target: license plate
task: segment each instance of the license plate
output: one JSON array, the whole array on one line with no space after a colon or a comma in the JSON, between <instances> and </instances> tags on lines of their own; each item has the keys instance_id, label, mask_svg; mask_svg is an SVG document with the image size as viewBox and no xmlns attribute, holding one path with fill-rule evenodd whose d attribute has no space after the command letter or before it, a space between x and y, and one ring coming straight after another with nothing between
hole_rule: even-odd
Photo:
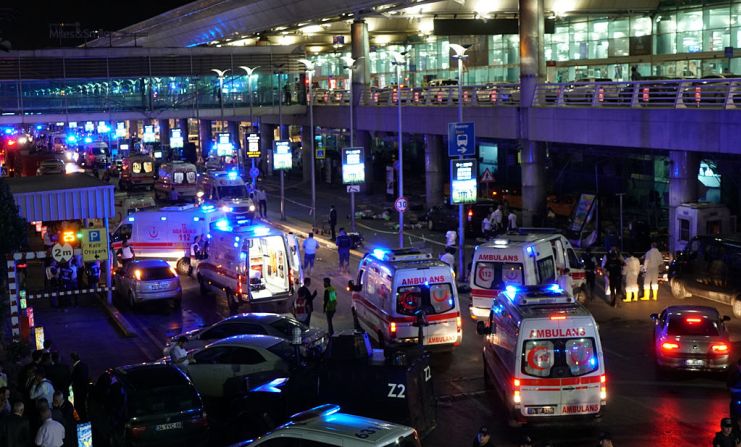
<instances>
[{"instance_id":1,"label":"license plate","mask_svg":"<svg viewBox=\"0 0 741 447\"><path fill-rule=\"evenodd\" d=\"M171 423L163 424L156 425L155 430L158 431L163 431L177 429L181 429L182 427L182 422L175 422Z\"/></svg>"},{"instance_id":2,"label":"license plate","mask_svg":"<svg viewBox=\"0 0 741 447\"><path fill-rule=\"evenodd\" d=\"M544 406L542 407L528 407L527 410L527 414L532 415L553 415L556 409L552 406Z\"/></svg>"},{"instance_id":3,"label":"license plate","mask_svg":"<svg viewBox=\"0 0 741 447\"><path fill-rule=\"evenodd\" d=\"M688 366L702 366L704 365L704 361L700 359L689 359L685 361L685 364Z\"/></svg>"}]
</instances>

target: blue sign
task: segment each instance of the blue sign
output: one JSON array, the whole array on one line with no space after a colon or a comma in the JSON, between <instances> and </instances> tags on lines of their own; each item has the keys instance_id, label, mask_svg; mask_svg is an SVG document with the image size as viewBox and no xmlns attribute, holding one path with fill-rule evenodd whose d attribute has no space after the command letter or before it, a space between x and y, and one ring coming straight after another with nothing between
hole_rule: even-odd
<instances>
[{"instance_id":1,"label":"blue sign","mask_svg":"<svg viewBox=\"0 0 741 447\"><path fill-rule=\"evenodd\" d=\"M730 46L724 48L724 54L726 58L733 58L734 56L734 47L730 47Z\"/></svg>"},{"instance_id":2,"label":"blue sign","mask_svg":"<svg viewBox=\"0 0 741 447\"><path fill-rule=\"evenodd\" d=\"M90 230L88 234L89 234L89 241L92 242L100 242L101 239L100 232L99 230Z\"/></svg>"},{"instance_id":3,"label":"blue sign","mask_svg":"<svg viewBox=\"0 0 741 447\"><path fill-rule=\"evenodd\" d=\"M450 157L461 157L459 156L470 157L475 156L475 130L473 122L467 122L463 123L448 123L448 152Z\"/></svg>"}]
</instances>

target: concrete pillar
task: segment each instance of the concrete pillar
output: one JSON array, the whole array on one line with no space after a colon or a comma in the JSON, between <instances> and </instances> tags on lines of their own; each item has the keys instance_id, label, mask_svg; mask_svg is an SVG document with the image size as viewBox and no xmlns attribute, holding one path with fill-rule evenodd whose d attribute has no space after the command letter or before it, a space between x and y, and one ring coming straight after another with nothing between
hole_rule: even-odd
<instances>
[{"instance_id":1,"label":"concrete pillar","mask_svg":"<svg viewBox=\"0 0 741 447\"><path fill-rule=\"evenodd\" d=\"M129 125L129 137L132 138L136 138L138 137L139 127L139 122L136 120L130 120L128 121Z\"/></svg>"},{"instance_id":2,"label":"concrete pillar","mask_svg":"<svg viewBox=\"0 0 741 447\"><path fill-rule=\"evenodd\" d=\"M289 125L285 124L279 126L280 128L280 138L281 140L285 140L289 139Z\"/></svg>"},{"instance_id":3,"label":"concrete pillar","mask_svg":"<svg viewBox=\"0 0 741 447\"><path fill-rule=\"evenodd\" d=\"M261 158L260 156L261 171L263 175L272 175L272 152L274 137L275 125L261 122L259 128L259 132L261 144Z\"/></svg>"},{"instance_id":4,"label":"concrete pillar","mask_svg":"<svg viewBox=\"0 0 741 447\"><path fill-rule=\"evenodd\" d=\"M369 84L370 80L369 51L369 43L368 26L366 22L362 20L355 20L351 26L351 56L356 62L353 72L352 84L353 100L353 105L356 106L360 103L362 93Z\"/></svg>"},{"instance_id":5,"label":"concrete pillar","mask_svg":"<svg viewBox=\"0 0 741 447\"><path fill-rule=\"evenodd\" d=\"M227 128L228 132L230 135L230 139L234 145L237 149L241 148L241 144L240 140L239 129L240 121L228 121Z\"/></svg>"},{"instance_id":6,"label":"concrete pillar","mask_svg":"<svg viewBox=\"0 0 741 447\"><path fill-rule=\"evenodd\" d=\"M523 207L522 226L541 225L545 210L545 190L544 167L546 150L543 143L529 140L529 114L535 91L536 85L545 78L545 66L543 40L544 32L544 0L519 0L520 71L520 84L521 98L519 124L520 144L522 148L522 197Z\"/></svg>"},{"instance_id":7,"label":"concrete pillar","mask_svg":"<svg viewBox=\"0 0 741 447\"><path fill-rule=\"evenodd\" d=\"M208 158L208 154L211 148L213 136L212 131L212 121L207 119L201 119L198 121L199 129L199 140L200 150L201 156L204 160Z\"/></svg>"},{"instance_id":8,"label":"concrete pillar","mask_svg":"<svg viewBox=\"0 0 741 447\"><path fill-rule=\"evenodd\" d=\"M180 119L176 119L176 128L181 129L184 142L188 142L188 131L189 127L187 118L182 118Z\"/></svg>"},{"instance_id":9,"label":"concrete pillar","mask_svg":"<svg viewBox=\"0 0 741 447\"><path fill-rule=\"evenodd\" d=\"M374 162L372 154L372 140L370 132L366 131L355 131L355 146L364 148L365 170L365 183L361 185L360 190L362 193L373 194L374 173Z\"/></svg>"},{"instance_id":10,"label":"concrete pillar","mask_svg":"<svg viewBox=\"0 0 741 447\"><path fill-rule=\"evenodd\" d=\"M668 202L669 214L669 248L671 253L675 253L676 249L674 242L677 230L676 226L676 208L683 203L697 201L697 177L699 170L700 159L699 154L694 152L676 151L670 151L669 156L670 163L669 170L669 198Z\"/></svg>"},{"instance_id":11,"label":"concrete pillar","mask_svg":"<svg viewBox=\"0 0 741 447\"><path fill-rule=\"evenodd\" d=\"M443 171L442 166L443 139L442 135L429 134L425 136L425 165L426 205L428 208L441 203L443 196Z\"/></svg>"},{"instance_id":12,"label":"concrete pillar","mask_svg":"<svg viewBox=\"0 0 741 447\"><path fill-rule=\"evenodd\" d=\"M164 145L169 146L170 142L170 124L169 119L159 119L158 122L160 138L160 142L164 147Z\"/></svg>"},{"instance_id":13,"label":"concrete pillar","mask_svg":"<svg viewBox=\"0 0 741 447\"><path fill-rule=\"evenodd\" d=\"M302 126L301 129L302 157L302 178L304 183L308 183L310 186L311 178L311 130L310 126Z\"/></svg>"}]
</instances>

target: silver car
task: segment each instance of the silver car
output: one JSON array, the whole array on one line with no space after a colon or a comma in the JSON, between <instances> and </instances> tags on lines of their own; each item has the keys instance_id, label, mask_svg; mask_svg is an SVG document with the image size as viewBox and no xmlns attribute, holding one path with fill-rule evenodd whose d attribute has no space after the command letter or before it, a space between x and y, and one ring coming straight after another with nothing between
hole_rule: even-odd
<instances>
[{"instance_id":1,"label":"silver car","mask_svg":"<svg viewBox=\"0 0 741 447\"><path fill-rule=\"evenodd\" d=\"M171 300L176 307L180 306L182 298L182 290L179 278L175 271L166 261L157 259L131 260L115 272L114 283L117 293L128 302L132 309L142 302L160 300Z\"/></svg>"},{"instance_id":2,"label":"silver car","mask_svg":"<svg viewBox=\"0 0 741 447\"><path fill-rule=\"evenodd\" d=\"M42 160L37 170L36 175L48 175L65 174L66 172L65 164L62 160L54 159L49 159L45 160Z\"/></svg>"},{"instance_id":3,"label":"silver car","mask_svg":"<svg viewBox=\"0 0 741 447\"><path fill-rule=\"evenodd\" d=\"M690 371L725 371L730 365L731 345L725 323L731 319L727 316L721 316L715 308L706 306L669 306L659 314L650 314L655 323L654 340L657 373L661 374L668 369Z\"/></svg>"},{"instance_id":4,"label":"silver car","mask_svg":"<svg viewBox=\"0 0 741 447\"><path fill-rule=\"evenodd\" d=\"M311 328L298 321L291 316L271 313L243 313L222 320L212 325L190 331L171 337L167 344L166 351L182 336L188 339L185 346L186 350L201 348L207 344L217 340L237 335L251 334L268 335L279 337L292 342L294 328L298 328L301 332L302 343L301 350L302 356L309 357L323 353L327 347L328 335L325 331L315 328Z\"/></svg>"}]
</instances>

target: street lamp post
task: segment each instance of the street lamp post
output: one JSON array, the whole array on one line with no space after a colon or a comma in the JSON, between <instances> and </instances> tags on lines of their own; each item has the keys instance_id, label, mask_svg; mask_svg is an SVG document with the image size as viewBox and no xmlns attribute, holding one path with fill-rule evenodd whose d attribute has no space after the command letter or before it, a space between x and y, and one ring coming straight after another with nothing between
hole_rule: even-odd
<instances>
[{"instance_id":1,"label":"street lamp post","mask_svg":"<svg viewBox=\"0 0 741 447\"><path fill-rule=\"evenodd\" d=\"M285 64L277 64L273 66L275 70L274 72L278 77L278 81L277 92L279 101L278 105L279 113L279 140L283 139L282 128L283 123L282 118L282 108L283 96L281 90L281 78L283 74L282 68ZM284 169L280 169L280 217L281 221L286 221L285 206L285 173Z\"/></svg>"},{"instance_id":2,"label":"street lamp post","mask_svg":"<svg viewBox=\"0 0 741 447\"><path fill-rule=\"evenodd\" d=\"M468 48L457 44L449 44L449 46L455 53L454 58L457 58L458 72L458 121L459 123L463 121L463 91L462 86L463 80L462 76L463 72L463 59L467 57L465 53ZM459 204L458 217L459 218L458 233L459 248L458 253L458 272L460 277L463 277L464 269L464 240L465 236L464 227L464 208L463 204ZM459 158L463 158L462 154Z\"/></svg>"},{"instance_id":3,"label":"street lamp post","mask_svg":"<svg viewBox=\"0 0 741 447\"><path fill-rule=\"evenodd\" d=\"M315 67L315 63L307 59L299 59L297 60L305 66L308 83L307 98L309 109L310 131L310 157L311 197L312 231L317 228L316 213L316 192L315 169L315 149L314 130L313 107L314 100L312 91L313 77Z\"/></svg>"},{"instance_id":4,"label":"street lamp post","mask_svg":"<svg viewBox=\"0 0 741 447\"><path fill-rule=\"evenodd\" d=\"M220 114L221 126L223 131L224 116L223 97L223 83L226 73L230 71L230 69L221 70L217 69L211 69L211 71L215 72L219 79L219 92Z\"/></svg>"},{"instance_id":5,"label":"street lamp post","mask_svg":"<svg viewBox=\"0 0 741 447\"><path fill-rule=\"evenodd\" d=\"M252 68L247 66L240 66L239 68L243 69L246 73L247 77L248 91L249 95L250 115L250 126L252 131L255 131L253 111L253 94L252 81L254 73L260 66ZM255 170L255 161L253 157L251 160L251 167L250 174L252 182L252 188L254 192L256 185L256 177L251 175Z\"/></svg>"},{"instance_id":6,"label":"street lamp post","mask_svg":"<svg viewBox=\"0 0 741 447\"><path fill-rule=\"evenodd\" d=\"M352 81L353 70L357 61L350 56L345 56L341 59L345 62L348 72L349 100L349 117L350 147L354 147L354 111ZM356 232L355 215L355 192L351 190L350 194L351 216L351 231Z\"/></svg>"},{"instance_id":7,"label":"street lamp post","mask_svg":"<svg viewBox=\"0 0 741 447\"><path fill-rule=\"evenodd\" d=\"M396 68L397 90L397 122L398 144L398 198L403 198L403 136L402 131L401 82L402 84L401 71L402 65L405 64L405 56L406 52L390 52L393 58L392 63ZM399 244L400 248L404 248L404 212L399 212Z\"/></svg>"}]
</instances>

